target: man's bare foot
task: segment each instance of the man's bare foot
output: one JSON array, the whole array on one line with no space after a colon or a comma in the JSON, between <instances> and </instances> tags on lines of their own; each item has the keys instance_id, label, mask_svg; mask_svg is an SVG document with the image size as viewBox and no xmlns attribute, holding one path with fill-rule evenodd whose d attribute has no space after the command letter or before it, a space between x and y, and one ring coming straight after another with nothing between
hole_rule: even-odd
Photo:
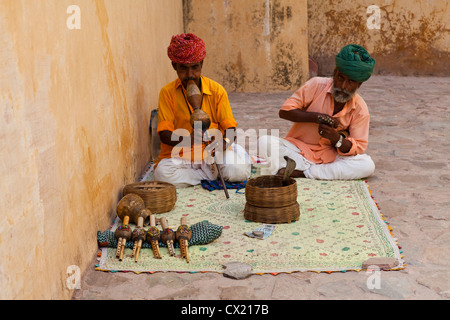
<instances>
[{"instance_id":1,"label":"man's bare foot","mask_svg":"<svg viewBox=\"0 0 450 320\"><path fill-rule=\"evenodd\" d=\"M303 171L298 170L294 170L291 174L290 177L293 178L304 178L305 176L303 172ZM281 168L277 173L277 175L283 176L285 169L286 168Z\"/></svg>"}]
</instances>

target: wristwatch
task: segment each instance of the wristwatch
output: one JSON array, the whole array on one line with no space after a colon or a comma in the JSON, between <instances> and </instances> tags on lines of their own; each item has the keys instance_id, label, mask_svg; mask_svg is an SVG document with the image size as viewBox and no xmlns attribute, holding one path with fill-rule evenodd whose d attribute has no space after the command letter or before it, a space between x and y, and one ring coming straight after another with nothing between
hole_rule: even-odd
<instances>
[{"instance_id":1,"label":"wristwatch","mask_svg":"<svg viewBox=\"0 0 450 320\"><path fill-rule=\"evenodd\" d=\"M341 134L339 140L335 145L336 148L340 148L342 145L343 140L343 136Z\"/></svg>"}]
</instances>

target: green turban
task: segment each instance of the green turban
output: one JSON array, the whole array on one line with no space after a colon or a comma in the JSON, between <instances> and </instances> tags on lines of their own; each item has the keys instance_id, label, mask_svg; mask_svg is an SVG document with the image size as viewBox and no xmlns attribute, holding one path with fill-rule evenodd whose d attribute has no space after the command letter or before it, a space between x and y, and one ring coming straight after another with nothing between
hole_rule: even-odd
<instances>
[{"instance_id":1,"label":"green turban","mask_svg":"<svg viewBox=\"0 0 450 320\"><path fill-rule=\"evenodd\" d=\"M368 80L374 72L375 60L371 58L368 52L361 46L353 44L351 44L344 47L335 58L336 66L339 71L347 76L352 80L360 82L363 82Z\"/></svg>"}]
</instances>

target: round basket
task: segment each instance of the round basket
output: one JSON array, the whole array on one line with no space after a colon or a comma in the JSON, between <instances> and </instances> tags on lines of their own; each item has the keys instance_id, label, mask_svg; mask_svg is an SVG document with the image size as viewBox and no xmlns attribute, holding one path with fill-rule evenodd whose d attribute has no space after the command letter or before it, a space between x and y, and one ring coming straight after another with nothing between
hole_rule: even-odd
<instances>
[{"instance_id":1,"label":"round basket","mask_svg":"<svg viewBox=\"0 0 450 320\"><path fill-rule=\"evenodd\" d=\"M282 176L266 175L249 180L246 185L245 191L246 203L244 213L244 217L248 220L255 222L270 223L276 224L281 223L288 223L299 220L300 214L300 209L297 200L297 181L290 177L285 186L283 184Z\"/></svg>"},{"instance_id":2,"label":"round basket","mask_svg":"<svg viewBox=\"0 0 450 320\"><path fill-rule=\"evenodd\" d=\"M246 185L245 190L245 196L248 204L258 207L275 208L288 206L297 203L297 184L295 180L290 177L286 186L283 186L282 176L266 175L249 180Z\"/></svg>"},{"instance_id":3,"label":"round basket","mask_svg":"<svg viewBox=\"0 0 450 320\"><path fill-rule=\"evenodd\" d=\"M146 207L148 209L154 214L163 213L171 211L174 207L176 202L177 197L176 192L176 187L169 183L158 181L146 181L130 184L125 186L123 190L123 195L131 193L138 195L143 199Z\"/></svg>"},{"instance_id":4,"label":"round basket","mask_svg":"<svg viewBox=\"0 0 450 320\"><path fill-rule=\"evenodd\" d=\"M246 203L245 207L244 214L245 219L255 222L275 224L288 223L299 220L300 215L300 211L298 202L288 206L276 208L272 208L258 207Z\"/></svg>"}]
</instances>

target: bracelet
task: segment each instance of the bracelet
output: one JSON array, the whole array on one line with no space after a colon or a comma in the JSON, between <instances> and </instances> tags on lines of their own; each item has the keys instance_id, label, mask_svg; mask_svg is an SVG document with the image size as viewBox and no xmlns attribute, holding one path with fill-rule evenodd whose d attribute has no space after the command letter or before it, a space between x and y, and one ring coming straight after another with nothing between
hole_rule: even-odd
<instances>
[{"instance_id":1,"label":"bracelet","mask_svg":"<svg viewBox=\"0 0 450 320\"><path fill-rule=\"evenodd\" d=\"M328 125L332 127L334 126L334 121L332 117L328 116L319 115L318 118L319 125L320 124L324 124Z\"/></svg>"},{"instance_id":2,"label":"bracelet","mask_svg":"<svg viewBox=\"0 0 450 320\"><path fill-rule=\"evenodd\" d=\"M348 137L349 136L349 132L345 130L342 130L337 132L342 136L343 136L344 139Z\"/></svg>"}]
</instances>

